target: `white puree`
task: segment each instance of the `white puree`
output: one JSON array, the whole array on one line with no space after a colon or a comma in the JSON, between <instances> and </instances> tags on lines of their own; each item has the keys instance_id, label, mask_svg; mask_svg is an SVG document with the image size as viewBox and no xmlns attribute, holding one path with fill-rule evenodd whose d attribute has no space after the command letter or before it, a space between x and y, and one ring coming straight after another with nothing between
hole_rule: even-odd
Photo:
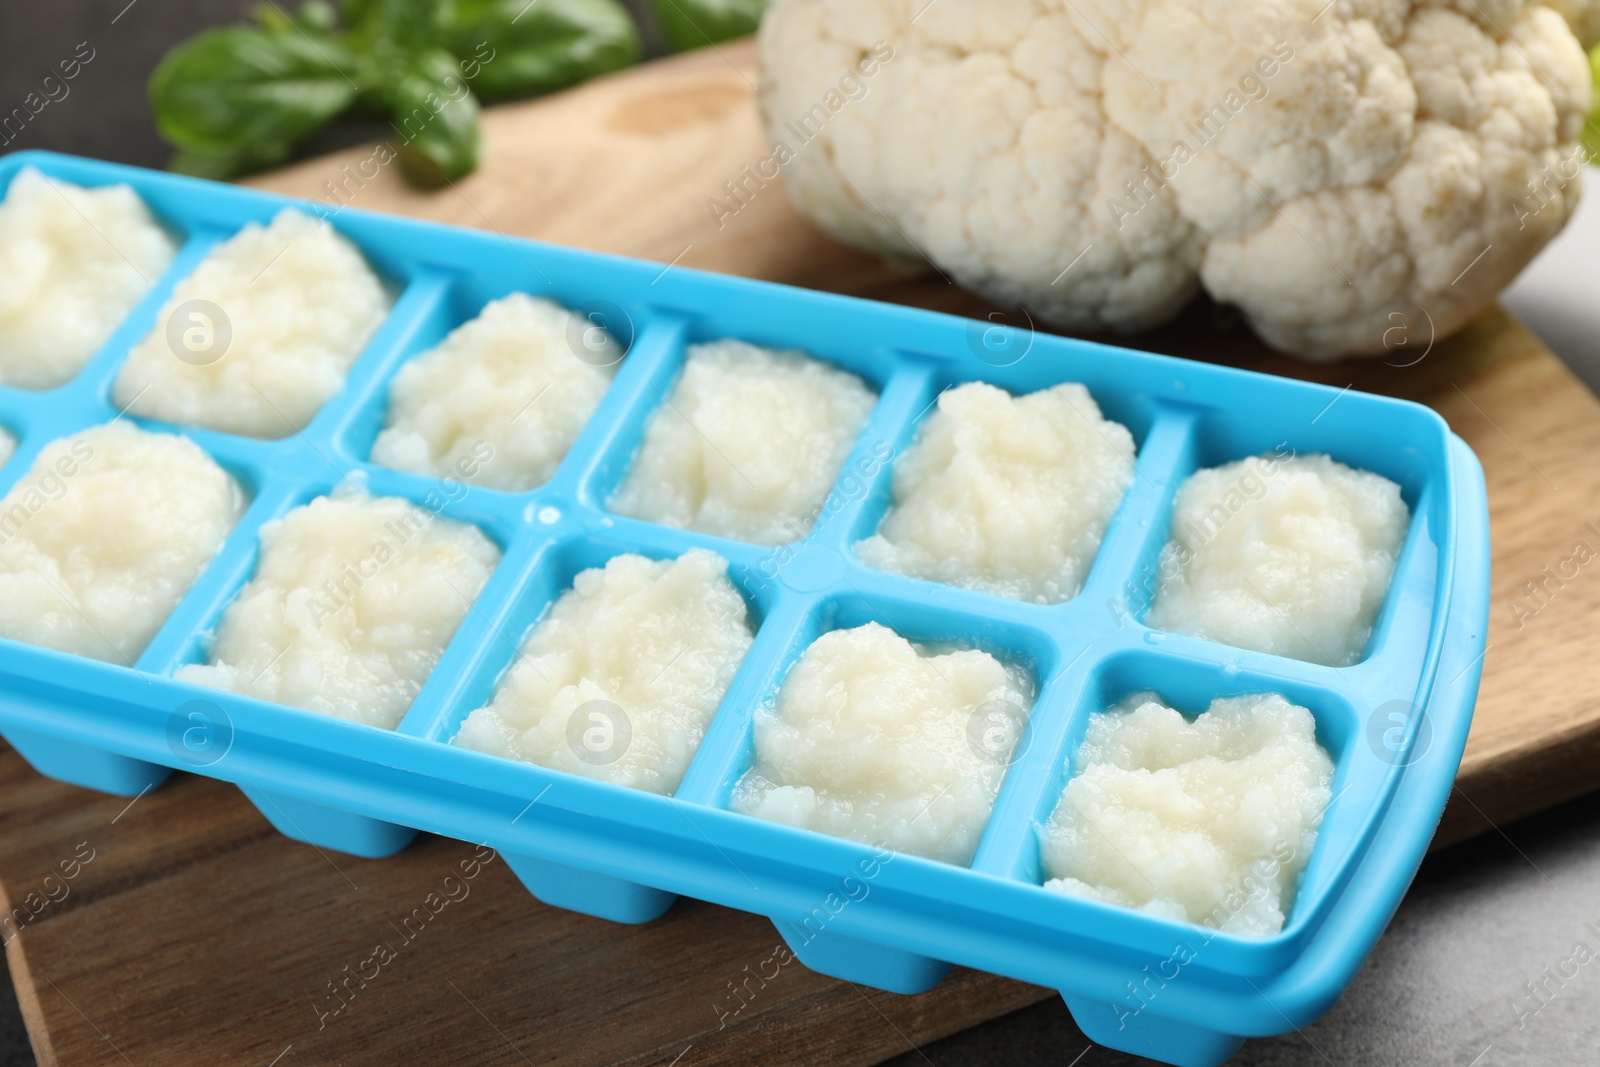
<instances>
[{"instance_id":1,"label":"white puree","mask_svg":"<svg viewBox=\"0 0 1600 1067\"><path fill-rule=\"evenodd\" d=\"M371 450L374 463L435 477L450 474L486 444L494 451L475 483L511 492L529 489L548 481L602 397L624 352L609 334L551 301L516 293L488 304L477 318L457 328L438 347L408 362L393 379L387 425Z\"/></svg>"},{"instance_id":2,"label":"white puree","mask_svg":"<svg viewBox=\"0 0 1600 1067\"><path fill-rule=\"evenodd\" d=\"M1050 889L1113 903L1246 936L1269 936L1282 928L1329 799L1334 765L1317 741L1312 713L1274 693L1218 699L1192 723L1148 693L1131 697L1118 708L1092 717L1061 800L1041 835L1041 856Z\"/></svg>"},{"instance_id":3,"label":"white puree","mask_svg":"<svg viewBox=\"0 0 1600 1067\"><path fill-rule=\"evenodd\" d=\"M79 371L167 268L176 253L172 242L131 187L120 185L87 189L49 178L30 165L17 173L0 208L0 383L38 389L62 385Z\"/></svg>"},{"instance_id":4,"label":"white puree","mask_svg":"<svg viewBox=\"0 0 1600 1067\"><path fill-rule=\"evenodd\" d=\"M671 395L651 419L628 479L609 504L612 512L764 545L786 544L808 534L877 399L861 378L794 351L773 351L731 339L690 347L685 369Z\"/></svg>"},{"instance_id":5,"label":"white puree","mask_svg":"<svg viewBox=\"0 0 1600 1067\"><path fill-rule=\"evenodd\" d=\"M1019 726L1033 705L1030 681L986 652L970 650L930 656L882 625L871 624L826 633L813 642L786 677L774 707L757 712L754 729L755 761L733 792L729 807L749 815L958 864L971 862L1005 772L1009 753L989 750L981 735L995 708Z\"/></svg>"},{"instance_id":6,"label":"white puree","mask_svg":"<svg viewBox=\"0 0 1600 1067\"><path fill-rule=\"evenodd\" d=\"M14 453L16 445L16 439L7 431L0 429L0 466L8 461Z\"/></svg>"},{"instance_id":7,"label":"white puree","mask_svg":"<svg viewBox=\"0 0 1600 1067\"><path fill-rule=\"evenodd\" d=\"M877 568L1038 603L1057 603L1077 594L1091 565L1105 530L1132 479L1135 448L1127 428L1104 417L1085 387L1071 382L1019 397L984 383L969 383L944 392L915 442L895 468L893 503L876 534L857 545L861 560Z\"/></svg>"},{"instance_id":8,"label":"white puree","mask_svg":"<svg viewBox=\"0 0 1600 1067\"><path fill-rule=\"evenodd\" d=\"M130 666L217 552L243 510L243 497L234 480L192 441L176 435L145 432L122 420L49 443L0 504L0 636Z\"/></svg>"},{"instance_id":9,"label":"white puree","mask_svg":"<svg viewBox=\"0 0 1600 1067\"><path fill-rule=\"evenodd\" d=\"M251 223L212 250L189 276L180 281L153 329L131 352L115 384L114 399L118 406L144 416L265 438L283 438L303 428L330 397L342 388L347 371L389 310L389 298L359 251L327 224L294 209L285 209L266 227Z\"/></svg>"},{"instance_id":10,"label":"white puree","mask_svg":"<svg viewBox=\"0 0 1600 1067\"><path fill-rule=\"evenodd\" d=\"M1160 561L1162 583L1146 620L1150 626L1268 653L1335 666L1351 665L1361 659L1405 536L1410 514L1395 483L1377 474L1352 469L1321 454L1299 457L1277 453L1195 472L1177 492L1170 540Z\"/></svg>"},{"instance_id":11,"label":"white puree","mask_svg":"<svg viewBox=\"0 0 1600 1067\"><path fill-rule=\"evenodd\" d=\"M317 499L262 527L260 560L254 576L225 611L207 664L180 667L178 679L392 730L399 723L499 560L500 550L476 527L444 519L410 502L343 491Z\"/></svg>"},{"instance_id":12,"label":"white puree","mask_svg":"<svg viewBox=\"0 0 1600 1067\"><path fill-rule=\"evenodd\" d=\"M460 746L666 795L676 790L752 639L746 605L726 575L727 562L712 552L695 548L673 561L655 561L632 553L614 557L603 567L583 571L535 628L489 704L469 714L453 743Z\"/></svg>"}]
</instances>

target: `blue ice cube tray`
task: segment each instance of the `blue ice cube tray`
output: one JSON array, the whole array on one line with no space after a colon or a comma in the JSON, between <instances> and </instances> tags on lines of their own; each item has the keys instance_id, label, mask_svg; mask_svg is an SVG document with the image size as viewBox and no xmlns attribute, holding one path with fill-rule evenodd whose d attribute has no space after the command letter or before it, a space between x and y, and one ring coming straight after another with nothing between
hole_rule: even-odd
<instances>
[{"instance_id":1,"label":"blue ice cube tray","mask_svg":"<svg viewBox=\"0 0 1600 1067\"><path fill-rule=\"evenodd\" d=\"M131 669L0 639L0 733L44 775L111 793L136 796L180 768L236 783L283 834L328 849L377 858L404 848L418 829L496 847L539 900L623 923L655 920L682 894L769 916L801 962L826 974L905 994L930 988L956 963L1060 990L1077 1022L1094 1041L1182 1065L1224 1062L1246 1036L1277 1034L1315 1019L1339 997L1395 910L1437 825L1466 740L1485 646L1490 551L1484 481L1476 459L1436 413L1416 404L894 306L345 209L329 217L396 289L394 308L350 371L344 388L302 432L276 441L137 420L191 437L239 480L251 502L226 544ZM1215 697L1273 690L1310 709L1337 768L1331 802L1283 932L1251 940L1042 889L1038 829L1054 808L1089 717L1144 689L1196 714ZM1030 671L1039 695L971 867L959 867L744 817L726 810L731 788L752 761L752 719L814 637L875 619L914 640L980 647ZM200 659L224 609L254 571L260 526L351 478L485 530L505 555L398 729L388 731L172 681L176 668ZM759 630L675 797L656 796L451 746L465 714L486 701L532 625L580 571L627 551L668 559L698 545L722 554ZM1137 470L1079 596L1041 606L871 570L849 547L874 531L888 505L892 467L943 388L977 379L1020 393L1080 381L1138 443ZM1413 518L1365 658L1339 670L1155 631L1142 624L1177 488L1192 471L1283 446L1378 472L1399 483ZM727 337L806 350L869 381L880 398L810 536L777 550L625 518L605 510L652 415L672 386L688 344ZM552 480L533 491L510 494L383 469L368 462L394 371L496 298L520 290L600 313L629 349L606 396ZM82 186L129 183L183 243L174 263L76 378L48 392L0 388L0 422L19 439L0 481L7 491L49 441L114 418L109 389L129 348L150 331L173 288L221 239L296 202L253 190L46 153L0 158L0 190L24 164Z\"/></svg>"}]
</instances>

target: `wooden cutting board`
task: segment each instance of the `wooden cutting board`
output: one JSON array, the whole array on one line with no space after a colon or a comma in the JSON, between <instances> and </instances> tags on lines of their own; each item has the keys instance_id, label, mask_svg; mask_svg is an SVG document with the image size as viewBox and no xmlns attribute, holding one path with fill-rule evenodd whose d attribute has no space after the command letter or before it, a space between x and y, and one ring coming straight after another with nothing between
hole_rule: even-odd
<instances>
[{"instance_id":1,"label":"wooden cutting board","mask_svg":"<svg viewBox=\"0 0 1600 1067\"><path fill-rule=\"evenodd\" d=\"M551 910L532 900L498 859L482 864L466 893L420 926L403 923L474 850L432 837L386 861L323 854L280 838L231 787L187 776L130 804L45 781L8 751L0 756L0 884L7 908L38 908L19 933L0 931L41 1064L392 1063L869 1064L1050 995L1048 991L966 971L918 998L875 993L772 962L778 939L764 919L685 901L653 925L628 928ZM1586 653L1600 613L1600 563L1527 596L1583 540L1600 549L1600 437L1600 403L1523 328L1497 308L1404 369L1376 361L1310 367L1270 354L1222 310L1201 303L1170 327L1125 344L1412 398L1435 406L1478 453L1487 471L1494 538L1493 615L1479 710L1440 842L1477 834L1590 789L1600 745L1600 658ZM499 107L485 114L486 160L476 175L438 193L411 190L390 167L373 175L370 146L299 164L250 183L275 191L681 264L979 315L991 309L932 275L906 274L835 244L797 218L779 184L759 189L719 226L710 202L730 204L724 184L767 153L756 116L754 50L740 44L659 62L545 101ZM395 954L375 975L364 963L382 940Z\"/></svg>"}]
</instances>

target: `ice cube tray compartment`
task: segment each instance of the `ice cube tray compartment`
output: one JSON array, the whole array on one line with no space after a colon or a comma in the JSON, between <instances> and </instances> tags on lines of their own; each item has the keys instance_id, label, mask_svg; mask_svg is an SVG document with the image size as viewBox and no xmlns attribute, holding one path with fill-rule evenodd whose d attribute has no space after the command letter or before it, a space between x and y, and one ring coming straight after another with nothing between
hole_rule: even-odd
<instances>
[{"instance_id":1,"label":"ice cube tray compartment","mask_svg":"<svg viewBox=\"0 0 1600 1067\"><path fill-rule=\"evenodd\" d=\"M421 829L494 845L542 900L622 921L648 921L683 893L770 916L803 962L827 973L902 992L928 988L955 962L1058 988L1091 1038L1184 1065L1221 1062L1246 1034L1274 1034L1320 1015L1346 985L1397 905L1436 824L1466 737L1483 647L1487 607L1487 524L1481 470L1436 414L1415 405L917 311L342 209L329 219L394 287L394 307L335 395L302 432L271 441L138 420L189 435L241 482L251 501L239 524L132 671L0 640L0 731L43 773L132 796L177 767L237 782L281 831L324 847L383 856ZM1216 697L1272 689L1311 709L1337 768L1334 795L1285 931L1249 941L1042 889L1037 830L1053 809L1090 717L1147 688L1194 714ZM753 717L818 633L874 619L919 641L982 647L1030 671L1039 694L970 869L746 818L725 809L730 791L751 763ZM484 530L505 554L398 728L393 733L173 681L171 671L200 657L224 609L255 570L262 525L349 478ZM626 551L667 559L698 545L726 557L757 634L675 796L667 799L450 745L466 713L486 702L534 624L581 570ZM1075 380L1136 438L1137 470L1078 596L1057 605L1032 604L874 570L855 558L852 545L875 531L890 501L893 470L945 387L977 379L1020 393ZM1281 443L1384 474L1399 483L1413 517L1389 594L1362 662L1339 670L1152 630L1142 622L1177 488L1193 470L1267 451ZM763 547L621 517L605 509L694 343L727 337L806 352L863 376L879 398L809 536L789 546ZM520 494L390 470L369 462L395 371L496 298L520 290L595 314L629 349L599 407L550 481ZM19 436L17 454L0 472L0 492L12 486L46 442L117 416L108 396L123 357L153 327L159 308L209 249L249 221L266 222L290 201L264 193L43 153L0 158L0 190L23 164L85 186L127 181L185 242L172 266L76 378L46 393L0 388L0 422ZM1125 984L1186 939L1203 947L1154 1001L1129 1014ZM1375 745L1373 711L1397 701L1425 708L1426 731L1413 716ZM191 751L190 726L207 742Z\"/></svg>"}]
</instances>

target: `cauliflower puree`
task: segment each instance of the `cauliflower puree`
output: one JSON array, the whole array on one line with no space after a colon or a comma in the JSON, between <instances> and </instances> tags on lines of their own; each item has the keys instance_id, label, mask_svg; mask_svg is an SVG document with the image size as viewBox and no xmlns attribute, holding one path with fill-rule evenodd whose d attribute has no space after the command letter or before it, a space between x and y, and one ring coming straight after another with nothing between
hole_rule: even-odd
<instances>
[{"instance_id":1,"label":"cauliflower puree","mask_svg":"<svg viewBox=\"0 0 1600 1067\"><path fill-rule=\"evenodd\" d=\"M765 545L785 544L803 538L810 530L875 403L875 395L860 378L794 351L773 351L732 339L690 347L685 370L671 395L653 417L627 479L609 505L618 514Z\"/></svg>"},{"instance_id":2,"label":"cauliflower puree","mask_svg":"<svg viewBox=\"0 0 1600 1067\"><path fill-rule=\"evenodd\" d=\"M122 420L49 443L0 504L0 636L123 665L132 665L221 546L242 512L243 498L237 484L202 449L184 437L143 431Z\"/></svg>"},{"instance_id":3,"label":"cauliflower puree","mask_svg":"<svg viewBox=\"0 0 1600 1067\"><path fill-rule=\"evenodd\" d=\"M1105 530L1133 477L1135 448L1131 435L1122 424L1105 419L1084 386L1070 382L1017 398L985 383L969 383L944 392L916 441L894 470L894 500L877 534L857 544L861 560L877 568L1038 603L1056 603L1076 595L1091 565Z\"/></svg>"},{"instance_id":4,"label":"cauliflower puree","mask_svg":"<svg viewBox=\"0 0 1600 1067\"><path fill-rule=\"evenodd\" d=\"M388 729L397 726L499 560L499 550L478 528L441 518L408 501L343 491L316 499L263 527L257 573L225 611L207 664L185 665L175 674L178 679Z\"/></svg>"},{"instance_id":5,"label":"cauliflower puree","mask_svg":"<svg viewBox=\"0 0 1600 1067\"><path fill-rule=\"evenodd\" d=\"M1149 626L1259 651L1334 666L1347 666L1360 660L1386 592L1408 526L1409 512L1395 483L1379 475L1346 467L1324 455L1285 457L1280 453L1196 471L1177 492L1171 538L1161 557L1161 584L1147 619Z\"/></svg>"},{"instance_id":6,"label":"cauliflower puree","mask_svg":"<svg viewBox=\"0 0 1600 1067\"><path fill-rule=\"evenodd\" d=\"M1330 797L1334 763L1317 741L1312 713L1272 693L1219 699L1191 722L1150 693L1135 695L1113 710L1093 716L1058 806L1041 835L1041 857L1051 890L1113 903L1246 936L1268 936L1281 930Z\"/></svg>"},{"instance_id":7,"label":"cauliflower puree","mask_svg":"<svg viewBox=\"0 0 1600 1067\"><path fill-rule=\"evenodd\" d=\"M726 576L727 562L712 552L695 548L674 561L656 561L634 554L616 555L604 567L584 570L534 630L490 703L467 716L454 744L666 795L676 790L752 639L746 605Z\"/></svg>"},{"instance_id":8,"label":"cauliflower puree","mask_svg":"<svg viewBox=\"0 0 1600 1067\"><path fill-rule=\"evenodd\" d=\"M408 362L393 379L387 426L378 436L372 452L372 462L433 477L448 474L482 442L494 447L494 461L484 467L477 484L509 491L528 490L548 480L599 403L623 354L621 346L601 329L584 324L585 336L601 335L599 350L577 357L569 340L575 314L553 302L517 292L487 305L479 316L453 331L438 347Z\"/></svg>"},{"instance_id":9,"label":"cauliflower puree","mask_svg":"<svg viewBox=\"0 0 1600 1067\"><path fill-rule=\"evenodd\" d=\"M192 274L179 283L150 334L133 349L116 382L113 396L117 405L138 415L265 438L280 438L298 432L343 385L346 373L388 312L389 296L358 250L328 225L294 209L283 209L267 228L253 222L211 251Z\"/></svg>"},{"instance_id":10,"label":"cauliflower puree","mask_svg":"<svg viewBox=\"0 0 1600 1067\"><path fill-rule=\"evenodd\" d=\"M51 179L30 165L17 173L0 208L0 383L36 389L56 387L76 375L162 274L175 256L174 244L130 186L118 185L89 189Z\"/></svg>"},{"instance_id":11,"label":"cauliflower puree","mask_svg":"<svg viewBox=\"0 0 1600 1067\"><path fill-rule=\"evenodd\" d=\"M998 706L1008 708L1008 718L1019 719L1032 709L1032 687L1024 675L979 650L926 655L893 631L871 622L855 629L827 632L813 642L785 679L774 707L758 712L754 727L755 761L733 792L729 807L744 814L958 864L971 862L1009 761L974 740L973 724Z\"/></svg>"}]
</instances>

